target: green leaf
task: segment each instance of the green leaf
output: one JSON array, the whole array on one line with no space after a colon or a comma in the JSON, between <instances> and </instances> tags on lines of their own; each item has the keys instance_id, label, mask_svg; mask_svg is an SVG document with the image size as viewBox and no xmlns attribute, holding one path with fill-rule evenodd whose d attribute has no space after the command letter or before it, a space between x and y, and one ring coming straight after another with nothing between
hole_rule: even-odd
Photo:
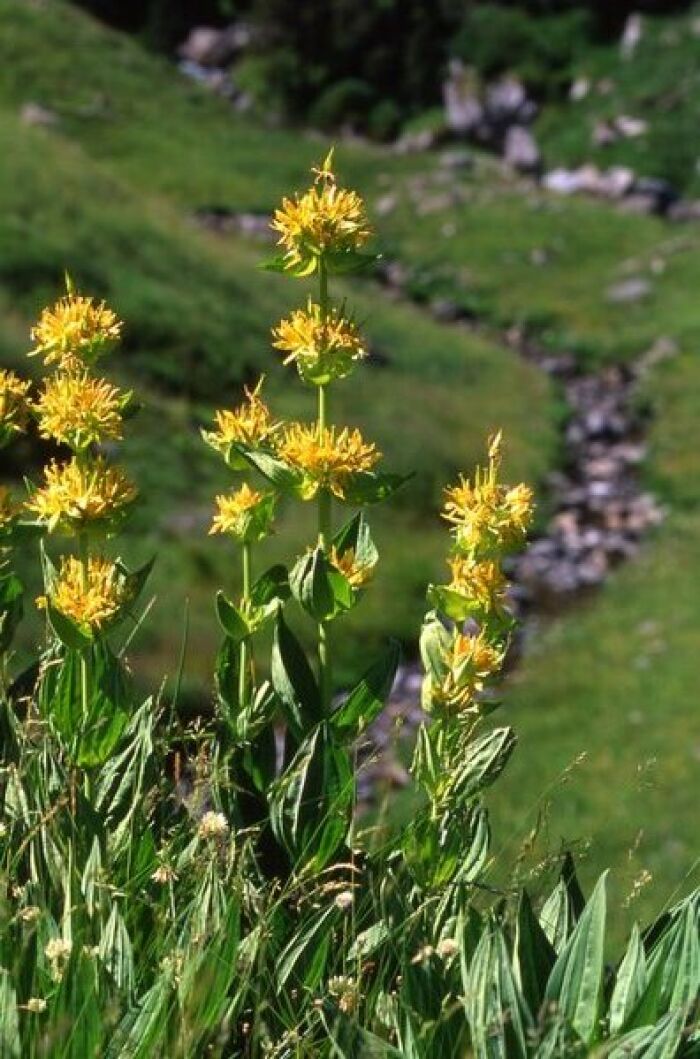
<instances>
[{"instance_id":1,"label":"green leaf","mask_svg":"<svg viewBox=\"0 0 700 1059\"><path fill-rule=\"evenodd\" d=\"M50 626L58 639L66 648L73 651L84 652L89 649L93 641L92 636L84 633L76 623L56 609L47 601L47 614Z\"/></svg>"},{"instance_id":2,"label":"green leaf","mask_svg":"<svg viewBox=\"0 0 700 1059\"><path fill-rule=\"evenodd\" d=\"M407 482L414 476L373 472L363 472L353 476L344 487L344 502L354 505L367 505L382 502L388 499Z\"/></svg>"},{"instance_id":3,"label":"green leaf","mask_svg":"<svg viewBox=\"0 0 700 1059\"><path fill-rule=\"evenodd\" d=\"M327 724L320 724L302 743L292 761L272 789L270 799L270 820L275 837L286 847L298 869L321 871L344 842L349 828L354 794L354 776L347 753L334 744Z\"/></svg>"},{"instance_id":4,"label":"green leaf","mask_svg":"<svg viewBox=\"0 0 700 1059\"><path fill-rule=\"evenodd\" d=\"M264 607L275 601L285 602L290 596L289 576L287 569L283 564L276 564L263 573L255 582L251 588L250 597L253 607Z\"/></svg>"},{"instance_id":5,"label":"green leaf","mask_svg":"<svg viewBox=\"0 0 700 1059\"><path fill-rule=\"evenodd\" d=\"M499 927L493 926L485 931L474 955L465 986L465 1002L475 1054L480 1059L527 1059L527 1027L529 1013L525 1009L511 968L505 941Z\"/></svg>"},{"instance_id":6,"label":"green leaf","mask_svg":"<svg viewBox=\"0 0 700 1059\"><path fill-rule=\"evenodd\" d=\"M216 611L219 624L224 632L235 644L239 644L250 635L250 629L246 620L238 609L228 600L223 591L219 590L216 596Z\"/></svg>"},{"instance_id":7,"label":"green leaf","mask_svg":"<svg viewBox=\"0 0 700 1059\"><path fill-rule=\"evenodd\" d=\"M280 491L297 495L300 486L301 476L268 451L261 449L254 449L239 443L232 445L232 452L241 457L257 470Z\"/></svg>"},{"instance_id":8,"label":"green leaf","mask_svg":"<svg viewBox=\"0 0 700 1059\"><path fill-rule=\"evenodd\" d=\"M332 585L329 579L330 566L322 548L318 545L314 550L307 553L298 560L291 572L289 582L293 596L304 610L317 622L327 621L335 612L335 598Z\"/></svg>"},{"instance_id":9,"label":"green leaf","mask_svg":"<svg viewBox=\"0 0 700 1059\"><path fill-rule=\"evenodd\" d=\"M285 622L281 610L277 616L271 662L271 677L273 686L278 696L288 723L297 740L310 730L322 719L322 706L320 692L315 678L300 644Z\"/></svg>"},{"instance_id":10,"label":"green leaf","mask_svg":"<svg viewBox=\"0 0 700 1059\"><path fill-rule=\"evenodd\" d=\"M455 797L464 800L471 799L496 780L505 767L516 745L516 738L513 730L509 727L495 729L474 740L465 753L461 762L446 780L447 787Z\"/></svg>"},{"instance_id":11,"label":"green leaf","mask_svg":"<svg viewBox=\"0 0 700 1059\"><path fill-rule=\"evenodd\" d=\"M107 1053L106 1059L151 1059L155 1056L164 1054L173 1005L173 985L171 973L163 971L156 979L154 984L141 999L137 1006L130 1009L117 1028Z\"/></svg>"},{"instance_id":12,"label":"green leaf","mask_svg":"<svg viewBox=\"0 0 700 1059\"><path fill-rule=\"evenodd\" d=\"M8 972L5 968L0 967L0 1056L4 1059L22 1059L22 1046L20 1036L16 994Z\"/></svg>"},{"instance_id":13,"label":"green leaf","mask_svg":"<svg viewBox=\"0 0 700 1059\"><path fill-rule=\"evenodd\" d=\"M686 1015L684 1009L680 1008L670 1012L655 1025L636 1029L620 1038L613 1049L607 1055L607 1059L678 1059Z\"/></svg>"},{"instance_id":14,"label":"green leaf","mask_svg":"<svg viewBox=\"0 0 700 1059\"><path fill-rule=\"evenodd\" d=\"M134 607L138 601L144 589L152 571L156 560L154 555L149 561L135 571L129 572L125 566L119 561L115 564L123 576L126 597L128 601L127 606L130 608Z\"/></svg>"},{"instance_id":15,"label":"green leaf","mask_svg":"<svg viewBox=\"0 0 700 1059\"><path fill-rule=\"evenodd\" d=\"M353 274L367 270L374 266L379 259L377 254L365 253L351 249L341 251L324 253L324 262L330 274L335 275L342 275Z\"/></svg>"},{"instance_id":16,"label":"green leaf","mask_svg":"<svg viewBox=\"0 0 700 1059\"><path fill-rule=\"evenodd\" d=\"M543 1002L546 986L556 959L556 955L533 911L528 893L523 890L519 899L513 953L513 969L516 982L533 1015L537 1017Z\"/></svg>"},{"instance_id":17,"label":"green leaf","mask_svg":"<svg viewBox=\"0 0 700 1059\"><path fill-rule=\"evenodd\" d=\"M545 993L545 999L557 1007L585 1043L591 1045L599 1034L603 981L606 909L605 872L599 880L591 897L573 933L558 957L550 976Z\"/></svg>"},{"instance_id":18,"label":"green leaf","mask_svg":"<svg viewBox=\"0 0 700 1059\"><path fill-rule=\"evenodd\" d=\"M359 565L363 567L373 568L379 560L379 554L371 536L370 528L364 512L360 511L355 514L341 529L333 538L332 542L338 555L342 557L347 551L352 551Z\"/></svg>"},{"instance_id":19,"label":"green leaf","mask_svg":"<svg viewBox=\"0 0 700 1059\"><path fill-rule=\"evenodd\" d=\"M369 726L382 710L390 693L401 658L400 646L397 641L391 641L384 655L368 669L342 705L331 715L330 722L333 729L338 736L345 739L354 739Z\"/></svg>"},{"instance_id":20,"label":"green leaf","mask_svg":"<svg viewBox=\"0 0 700 1059\"><path fill-rule=\"evenodd\" d=\"M283 991L291 977L295 987L303 986L306 990L314 991L327 974L327 965L333 939L334 929L341 915L340 911L332 902L324 906L304 923L301 929L292 936L277 960L277 992Z\"/></svg>"},{"instance_id":21,"label":"green leaf","mask_svg":"<svg viewBox=\"0 0 700 1059\"><path fill-rule=\"evenodd\" d=\"M609 1018L610 1033L615 1036L624 1028L631 1013L644 991L647 981L645 952L641 943L638 925L634 924L627 949L616 974L614 987L610 1003Z\"/></svg>"},{"instance_id":22,"label":"green leaf","mask_svg":"<svg viewBox=\"0 0 700 1059\"><path fill-rule=\"evenodd\" d=\"M369 1031L360 1027L356 1021L334 1007L328 1001L323 1005L322 1016L326 1030L332 1041L334 1059L408 1059L405 1050L401 1052L388 1043Z\"/></svg>"},{"instance_id":23,"label":"green leaf","mask_svg":"<svg viewBox=\"0 0 700 1059\"><path fill-rule=\"evenodd\" d=\"M8 651L17 628L23 617L23 600L24 588L20 579L13 572L0 577L0 655Z\"/></svg>"}]
</instances>

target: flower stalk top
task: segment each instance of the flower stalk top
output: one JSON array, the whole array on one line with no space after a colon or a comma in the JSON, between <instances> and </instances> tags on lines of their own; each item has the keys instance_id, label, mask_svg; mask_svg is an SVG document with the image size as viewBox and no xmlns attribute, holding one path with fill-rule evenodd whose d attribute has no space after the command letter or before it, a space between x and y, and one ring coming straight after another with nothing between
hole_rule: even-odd
<instances>
[{"instance_id":1,"label":"flower stalk top","mask_svg":"<svg viewBox=\"0 0 700 1059\"><path fill-rule=\"evenodd\" d=\"M278 243L283 251L283 268L299 276L308 276L317 271L324 257L326 266L336 259L356 253L366 244L372 233L361 197L354 191L339 187L331 168L333 156L332 149L320 167L314 170L315 178L313 185L302 195L283 199L281 207L275 211L272 227L279 235Z\"/></svg>"},{"instance_id":2,"label":"flower stalk top","mask_svg":"<svg viewBox=\"0 0 700 1059\"><path fill-rule=\"evenodd\" d=\"M67 292L53 306L45 308L31 333L34 347L29 354L42 356L47 366L56 365L63 370L76 370L82 365L93 365L98 358L114 346L120 338L123 325L114 312L106 306L104 301L98 303L91 297L86 297L76 293L72 282L67 275L66 282Z\"/></svg>"}]
</instances>

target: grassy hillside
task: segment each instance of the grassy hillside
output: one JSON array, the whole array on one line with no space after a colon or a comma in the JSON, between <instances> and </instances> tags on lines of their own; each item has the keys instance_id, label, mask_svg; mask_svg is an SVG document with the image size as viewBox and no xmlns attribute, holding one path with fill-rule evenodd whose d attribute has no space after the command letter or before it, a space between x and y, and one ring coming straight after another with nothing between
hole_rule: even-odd
<instances>
[{"instance_id":1,"label":"grassy hillside","mask_svg":"<svg viewBox=\"0 0 700 1059\"><path fill-rule=\"evenodd\" d=\"M69 6L29 7L20 3L3 7L0 141L6 161L0 186L1 345L4 360L24 368L28 326L40 305L55 295L66 267L82 286L107 297L127 322L124 350L112 367L143 396L144 413L132 426L126 451L144 498L132 528L131 550L142 554L167 540L156 579L158 637L143 649L149 679L158 678L177 659L186 595L191 594L189 678L208 676L214 637L212 586L231 580L229 549L206 538L213 493L226 482L215 460L198 438L198 426L210 418L213 404L237 402L242 383L266 371L271 402L280 413L302 416L309 405L305 394L268 345L269 328L306 289L259 271L258 262L269 250L234 237L223 239L199 230L192 222L191 209L212 202L270 211L282 192L301 183L323 146L236 123L227 109L119 35L108 32ZM371 341L382 356L342 390L334 409L339 421L356 419L398 469L417 471L416 479L377 524L385 558L383 578L369 598L362 627L349 630L347 662L353 658L360 634L367 646L391 628L409 642L422 616L424 583L438 572L445 541L434 514L443 482L477 458L485 433L501 422L511 437L512 473L538 479L552 455L552 398L544 379L494 342L440 328L414 308L390 304L377 287L365 285L351 294L360 318L370 320ZM21 106L37 100L60 116L51 128L28 128L20 119ZM380 162L379 156L359 151L340 154L349 175ZM309 538L303 525L289 527L299 550ZM96 114L87 104L99 96L107 110ZM533 407L538 409L538 431L528 430Z\"/></svg>"},{"instance_id":2,"label":"grassy hillside","mask_svg":"<svg viewBox=\"0 0 700 1059\"><path fill-rule=\"evenodd\" d=\"M696 5L689 12L673 17L645 17L640 44L628 60L621 60L619 46L614 44L585 51L573 70L574 76L589 82L590 90L582 101L546 109L538 125L538 132L550 164L579 164L590 159L602 166L617 164L629 165L641 174L666 178L684 193L697 196L700 192L700 174L697 167L696 131L700 114L700 66L700 8ZM639 137L618 140L606 146L596 146L591 137L597 122L609 122L622 114L648 122L648 131Z\"/></svg>"},{"instance_id":3,"label":"grassy hillside","mask_svg":"<svg viewBox=\"0 0 700 1059\"><path fill-rule=\"evenodd\" d=\"M549 831L552 841L592 837L591 872L607 857L626 886L646 866L658 880L639 899L656 905L692 862L697 786L695 695L700 608L694 588L700 572L700 474L694 442L699 387L697 289L700 278L700 238L693 228L669 228L656 219L628 217L593 202L553 199L502 175L491 162L478 159L475 169L448 174L434 156L399 158L378 149L343 145L338 153L342 174L367 196L370 211L381 205L379 248L413 268L412 291L423 299L452 298L488 323L482 336L441 325L365 281L350 291L380 356L340 391L335 415L359 421L398 470L418 469L418 477L378 522L384 569L347 641L345 668L390 628L409 642L423 611L422 585L439 570L445 537L434 515L441 483L477 457L485 431L499 423L511 438L509 473L537 481L554 461L559 403L543 378L499 342L493 326L525 325L554 348L571 348L585 365L636 356L662 335L676 339L682 352L650 378L645 396L657 413L647 475L673 511L639 561L623 570L598 597L545 630L506 694L522 744L496 806L502 834L519 831L543 793L575 755L585 751L588 760L556 800ZM268 345L268 328L304 290L256 270L265 248L233 235L221 237L201 231L192 222L193 210L212 205L267 212L283 192L300 185L325 146L307 136L251 125L121 36L105 30L60 0L42 6L6 0L0 11L0 347L3 363L24 364L28 325L40 305L56 293L65 266L81 284L109 298L128 323L124 353L112 366L144 399L144 413L131 426L127 455L144 497L127 547L142 558L162 543L155 625L137 660L148 681L171 669L178 653L186 596L191 600L187 678L200 684L208 676L214 636L212 586L232 580L229 550L205 537L212 493L223 484L220 469L196 436L215 403L235 401L242 381L265 369L272 401L280 413L301 413L304 397ZM634 275L650 280L650 295L635 305L614 305L606 295L611 284ZM28 101L51 109L58 121L48 128L29 128L19 116ZM309 536L297 522L287 528L299 549ZM642 825L645 831L630 862L626 856Z\"/></svg>"}]
</instances>

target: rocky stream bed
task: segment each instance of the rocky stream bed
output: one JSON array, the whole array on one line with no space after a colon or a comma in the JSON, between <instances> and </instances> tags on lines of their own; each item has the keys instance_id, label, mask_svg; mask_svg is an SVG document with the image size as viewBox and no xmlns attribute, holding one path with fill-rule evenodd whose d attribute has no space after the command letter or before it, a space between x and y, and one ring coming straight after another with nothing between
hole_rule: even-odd
<instances>
[{"instance_id":1,"label":"rocky stream bed","mask_svg":"<svg viewBox=\"0 0 700 1059\"><path fill-rule=\"evenodd\" d=\"M542 531L532 537L523 553L514 560L509 571L512 588L512 604L522 623L511 665L542 622L601 585L617 565L634 557L647 533L664 519L663 508L641 482L639 471L646 454L647 414L636 399L637 384L653 363L676 352L664 339L633 363L609 365L593 373L582 372L573 355L565 352L552 353L514 327L500 335L500 339L551 377L559 389L566 408L559 466L549 473L539 492L550 515ZM409 780L398 741L410 743L424 715L420 707L421 668L414 660L400 667L388 705L369 730L360 751L359 797L364 806L374 804L382 792L406 785ZM406 270L390 263L384 265L379 276L393 297L407 296ZM449 326L475 328L474 321L454 310L447 314L445 305L434 303L431 310L438 319L450 318Z\"/></svg>"}]
</instances>

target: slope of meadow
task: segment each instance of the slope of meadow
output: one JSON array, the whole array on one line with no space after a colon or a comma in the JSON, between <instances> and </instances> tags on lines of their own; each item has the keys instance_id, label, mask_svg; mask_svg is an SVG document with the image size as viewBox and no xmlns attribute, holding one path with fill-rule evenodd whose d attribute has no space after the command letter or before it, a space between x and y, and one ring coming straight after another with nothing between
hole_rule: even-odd
<instances>
[{"instance_id":1,"label":"slope of meadow","mask_svg":"<svg viewBox=\"0 0 700 1059\"><path fill-rule=\"evenodd\" d=\"M572 349L586 366L639 355L662 335L677 341L679 355L655 370L644 395L656 414L646 475L672 511L640 559L622 570L599 595L546 628L505 693L522 743L496 803L501 834L522 832L545 790L576 755L586 752L586 762L555 800L549 827L551 841L593 838L591 870L607 859L627 886L647 867L657 879L638 899L656 906L688 868L694 854L698 753L695 691L700 607L695 589L700 571L700 474L694 441L700 383L696 294L700 276L700 238L694 228L670 228L658 219L629 217L592 202L554 199L501 174L487 159L466 170L446 171L433 156L403 158L354 144L338 150L341 173L381 209L379 242L386 256L413 267L412 289L424 300L449 298L489 324L479 334L444 326L365 280L350 291L380 355L339 392L336 417L356 420L383 447L390 465L419 474L377 523L384 568L348 636L345 663L390 630L410 643L423 609L422 585L438 574L446 537L434 515L442 482L476 460L486 430L501 424L510 440L509 474L537 481L556 460L556 431L561 409L547 382L497 339L497 328L519 324L556 349ZM267 329L303 290L255 269L266 248L234 235L216 236L193 225L192 212L208 206L268 212L282 193L299 186L325 145L305 135L251 125L134 45L61 2L34 4L6 0L0 12L0 345L3 363L22 364L29 323L40 305L56 293L64 266L85 286L108 298L128 322L123 355L111 365L143 398L144 412L131 426L127 454L144 496L126 547L141 556L162 545L152 626L139 651L145 679L158 679L177 657L185 597L190 599L188 677L198 688L208 674L213 647L212 586L232 580L230 552L205 538L211 496L224 480L196 433L215 403L236 401L241 382L265 369L272 401L281 413L301 414L305 399L268 347ZM636 275L649 280L649 295L635 304L614 304L606 295L611 284ZM19 116L29 101L51 109L56 124L32 129ZM299 522L285 528L299 550L309 535ZM271 549L288 552L285 535Z\"/></svg>"}]
</instances>

